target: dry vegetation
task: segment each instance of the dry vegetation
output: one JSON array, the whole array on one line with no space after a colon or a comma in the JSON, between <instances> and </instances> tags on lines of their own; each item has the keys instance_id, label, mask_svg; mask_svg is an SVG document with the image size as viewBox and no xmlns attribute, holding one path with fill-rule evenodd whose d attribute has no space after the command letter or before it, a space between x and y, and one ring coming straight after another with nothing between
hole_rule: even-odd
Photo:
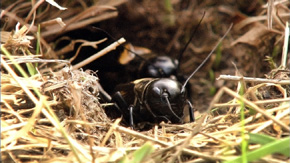
<instances>
[{"instance_id":1,"label":"dry vegetation","mask_svg":"<svg viewBox=\"0 0 290 163\"><path fill-rule=\"evenodd\" d=\"M224 161L241 162L240 155L249 160L258 160L264 162L289 162L289 112L290 102L289 56L289 27L288 23L290 16L289 1L271 1L265 2L255 1L245 4L241 2L237 3L231 1L215 3L208 0L199 2L173 0L170 6L167 1L157 2L146 1L139 2L122 0L100 1L65 1L58 3L49 0L29 1L18 0L13 3L6 1L2 2L1 19L1 161L6 162L109 162L113 161L128 162L220 162ZM95 48L107 39L91 41L80 39L60 38L72 41L60 50L55 50L55 43L57 38L67 32L79 29L98 22L100 27L122 37L128 38L131 42L151 48L157 52L164 51L172 56L181 49L186 35L201 17L203 10L207 12L198 33L186 54L181 68L186 73L191 72L202 60L233 21L234 27L205 68L191 81L193 85L193 97L197 111L196 122L177 125L162 123L149 131L135 131L119 125L121 119L113 120L109 119L102 108L105 104L99 102L99 79L96 70L85 70L77 69L88 63L71 65L71 60L63 60L64 54L73 51L77 56L82 48L88 46ZM99 50L94 57L97 58L113 49L120 44L116 43ZM126 26L120 27L120 34L114 27L127 22L132 22ZM191 53L197 54L202 57L190 57ZM110 20L118 15L120 11L119 19ZM171 40L168 44L161 40ZM79 48L73 48L77 43ZM120 38L119 42L126 41ZM219 77L216 81L214 76Z\"/></svg>"}]
</instances>

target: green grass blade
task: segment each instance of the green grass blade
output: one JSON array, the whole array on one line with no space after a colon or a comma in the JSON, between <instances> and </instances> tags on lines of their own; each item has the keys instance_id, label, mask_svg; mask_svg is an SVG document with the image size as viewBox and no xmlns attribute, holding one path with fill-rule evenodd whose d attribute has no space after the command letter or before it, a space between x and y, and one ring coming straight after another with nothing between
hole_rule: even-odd
<instances>
[{"instance_id":1,"label":"green grass blade","mask_svg":"<svg viewBox=\"0 0 290 163\"><path fill-rule=\"evenodd\" d=\"M276 139L270 136L262 134L258 134L250 133L249 136L250 136L249 143L254 143L263 145L276 141ZM283 149L277 152L278 153L282 154L289 157L290 155L289 150L290 152L290 146L287 147L289 148ZM289 143L288 145L290 145Z\"/></svg>"},{"instance_id":2,"label":"green grass blade","mask_svg":"<svg viewBox=\"0 0 290 163\"><path fill-rule=\"evenodd\" d=\"M275 153L281 153L281 151L287 152L288 153L290 152L289 149L290 138L289 137L274 141L265 145L260 148L253 151L247 153L247 159L250 163L250 161L254 161L259 159L267 155ZM224 162L227 163L235 163L240 162L242 161L242 157L240 156L232 160Z\"/></svg>"},{"instance_id":3,"label":"green grass blade","mask_svg":"<svg viewBox=\"0 0 290 163\"><path fill-rule=\"evenodd\" d=\"M128 163L126 162L135 163L139 163L144 161L144 159L154 151L154 148L152 144L148 142L147 143L143 145L140 149L136 150L132 155L133 156L129 156L127 155L122 158L119 163Z\"/></svg>"}]
</instances>

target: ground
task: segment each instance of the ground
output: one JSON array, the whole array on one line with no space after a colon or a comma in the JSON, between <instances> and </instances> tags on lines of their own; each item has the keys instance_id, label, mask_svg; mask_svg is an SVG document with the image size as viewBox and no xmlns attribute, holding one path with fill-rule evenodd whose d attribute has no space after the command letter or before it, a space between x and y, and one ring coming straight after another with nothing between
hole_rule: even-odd
<instances>
[{"instance_id":1,"label":"ground","mask_svg":"<svg viewBox=\"0 0 290 163\"><path fill-rule=\"evenodd\" d=\"M1 81L1 157L3 161L25 162L34 161L78 161L83 160L101 162L112 161L175 162L200 161L205 162L230 160L238 162L245 159L238 156L245 156L248 161L257 160L275 162L286 162L289 157L289 146L285 146L289 140L289 71L290 63L287 37L287 29L290 13L288 1L211 1L175 0L153 1L147 0L139 1L114 0L110 1L66 1L54 3L46 1L29 2L17 1L13 3L6 1L2 2L1 21ZM180 72L185 76L189 76L214 48L232 24L234 26L206 63L190 80L191 88L190 92L195 110L196 122L181 124L162 123L145 131L133 130L127 126L122 126L119 119L108 118L103 108L110 104L101 99L99 83L104 87L109 80L102 76L107 73L119 79L131 78L124 67L118 63L118 56L124 53L124 45L116 44L117 50L109 46L122 37L134 46L150 49L155 55L166 55L177 59L180 55L194 30L197 31L180 61ZM78 63L107 48L112 51L88 64L78 67ZM114 81L108 86L114 88L119 81ZM21 70L21 66L28 75L26 76ZM14 65L19 62L20 68ZM265 149L268 144L269 150Z\"/></svg>"}]
</instances>

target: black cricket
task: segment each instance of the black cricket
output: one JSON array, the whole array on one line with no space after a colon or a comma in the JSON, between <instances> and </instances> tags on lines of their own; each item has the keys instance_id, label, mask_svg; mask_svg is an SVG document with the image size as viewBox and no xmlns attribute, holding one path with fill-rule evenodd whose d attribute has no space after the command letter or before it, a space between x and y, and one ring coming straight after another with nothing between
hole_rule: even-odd
<instances>
[{"instance_id":1,"label":"black cricket","mask_svg":"<svg viewBox=\"0 0 290 163\"><path fill-rule=\"evenodd\" d=\"M159 123L163 121L174 123L183 123L184 109L185 106L188 105L190 120L194 122L194 114L192 105L187 95L186 91L186 87L190 78L201 68L210 57L217 47L229 32L232 26L231 26L225 34L219 41L214 48L208 55L205 59L198 67L186 80L182 85L178 80L170 78L167 76L163 77L163 75L167 73L166 67L162 66L158 67L160 65L167 65L165 64L161 64L154 66L151 66L155 64L147 64L149 65L147 69L149 73L153 74L151 70L162 76L158 78L142 78L128 83L116 85L115 92L111 97L106 98L108 102L114 103L114 107L108 107L106 110L109 116L116 118L122 116L124 124L129 125L133 128L135 128L136 124L144 122L155 123ZM172 72L177 72L174 70L178 70L178 65L174 67Z\"/></svg>"},{"instance_id":2,"label":"black cricket","mask_svg":"<svg viewBox=\"0 0 290 163\"><path fill-rule=\"evenodd\" d=\"M132 127L136 124L143 122L159 123L162 121L174 123L183 123L182 116L183 118L183 109L187 103L188 104L191 120L194 121L193 110L192 106L189 100L186 99L186 92L184 89L182 92L182 85L177 81L170 78L142 78L126 84L121 84L116 87L117 92L113 95L111 101L115 103L118 110L122 115L124 120Z\"/></svg>"},{"instance_id":3,"label":"black cricket","mask_svg":"<svg viewBox=\"0 0 290 163\"><path fill-rule=\"evenodd\" d=\"M136 58L127 65L127 71L131 71L131 78L138 79L128 83L116 85L115 92L112 96L112 98L107 95L102 94L103 98L105 97L105 101L114 103L114 107L108 107L105 109L108 116L112 118L123 117L123 123L134 128L134 124L138 124L142 122L148 122L159 123L163 121L174 123L183 123L184 108L187 104L191 123L194 121L194 115L191 97L184 88L181 83L186 81L186 78L178 71L181 58L196 32L205 14L205 12L191 35L190 39L185 46L177 59L174 59L167 56L158 56L150 55L145 58L128 49L124 48L134 54ZM187 90L190 90L190 84L184 84ZM102 30L103 32L107 32ZM107 33L107 35L111 35Z\"/></svg>"},{"instance_id":4,"label":"black cricket","mask_svg":"<svg viewBox=\"0 0 290 163\"><path fill-rule=\"evenodd\" d=\"M130 59L130 61L125 64L123 63L124 66L119 66L119 70L123 68L125 69L121 70L122 73L118 72L117 74L113 75L110 73L104 72L101 76L104 80L100 81L105 90L110 94L111 94L117 91L112 91L112 85L107 83L116 83L115 80L117 77L120 82L115 85L126 83L135 80L143 78L170 78L179 81L180 83L184 83L186 81L187 77L179 71L181 60L185 51L192 40L205 15L205 11L198 24L195 28L186 44L180 53L177 59L164 55L155 55L154 53L146 54L141 55L129 49L122 45L121 46L126 50L130 52L134 55L134 59ZM92 30L98 30L103 32L114 40L118 40L111 35L105 31L101 29L96 27L92 27ZM191 96L190 92L191 88L190 84L186 85L188 99L191 100ZM121 65L120 61L116 66L117 65ZM119 58L123 58L120 55Z\"/></svg>"}]
</instances>

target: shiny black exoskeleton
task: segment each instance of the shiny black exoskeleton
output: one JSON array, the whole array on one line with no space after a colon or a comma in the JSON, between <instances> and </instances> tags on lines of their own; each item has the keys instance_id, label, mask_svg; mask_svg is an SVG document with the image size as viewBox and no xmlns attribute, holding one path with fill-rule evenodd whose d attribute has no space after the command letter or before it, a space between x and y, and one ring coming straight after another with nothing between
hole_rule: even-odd
<instances>
[{"instance_id":1,"label":"shiny black exoskeleton","mask_svg":"<svg viewBox=\"0 0 290 163\"><path fill-rule=\"evenodd\" d=\"M192 105L187 98L185 90L182 90L182 84L177 81L170 78L142 78L126 84L117 85L116 89L116 93L112 97L111 101L115 103L115 108L111 108L106 112L114 112L115 116L118 117L123 116L123 122L128 125L134 127L134 125L143 122L155 123L159 123L162 121L174 123L183 123L184 109L185 106L188 105L190 116L190 120L194 122L194 118Z\"/></svg>"},{"instance_id":2,"label":"shiny black exoskeleton","mask_svg":"<svg viewBox=\"0 0 290 163\"><path fill-rule=\"evenodd\" d=\"M171 57L162 55L158 56L153 54L144 54L146 55L142 55L142 58L138 57L136 57L130 62L126 65L126 70L130 75L131 81L138 79L145 78L170 78L176 80L180 83L184 83L186 81L187 77L178 70L179 62L178 60ZM187 94L189 99L191 99L191 86L189 82L186 87L188 94Z\"/></svg>"},{"instance_id":3,"label":"shiny black exoskeleton","mask_svg":"<svg viewBox=\"0 0 290 163\"><path fill-rule=\"evenodd\" d=\"M177 74L178 61L177 60L167 56L154 56L143 62L142 61L138 69L138 78L150 77L155 78L160 78L160 77L164 78L168 78L176 76Z\"/></svg>"},{"instance_id":4,"label":"shiny black exoskeleton","mask_svg":"<svg viewBox=\"0 0 290 163\"><path fill-rule=\"evenodd\" d=\"M145 122L158 123L162 121L168 121L174 123L183 123L183 112L186 105L188 103L189 112L191 121L194 121L194 117L192 105L186 94L186 87L188 83L190 78L201 68L210 57L218 46L229 32L232 27L232 24L225 34L219 41L216 45L204 60L191 74L182 85L178 80L176 80L169 78L145 78L139 79L129 83L123 84L118 85L115 90L116 92L112 97L108 98L110 102L114 103L115 108L107 108L106 112L110 114L115 112L117 116L110 116L114 118L118 117L123 116L123 122L124 122L133 127L138 123Z\"/></svg>"}]
</instances>

